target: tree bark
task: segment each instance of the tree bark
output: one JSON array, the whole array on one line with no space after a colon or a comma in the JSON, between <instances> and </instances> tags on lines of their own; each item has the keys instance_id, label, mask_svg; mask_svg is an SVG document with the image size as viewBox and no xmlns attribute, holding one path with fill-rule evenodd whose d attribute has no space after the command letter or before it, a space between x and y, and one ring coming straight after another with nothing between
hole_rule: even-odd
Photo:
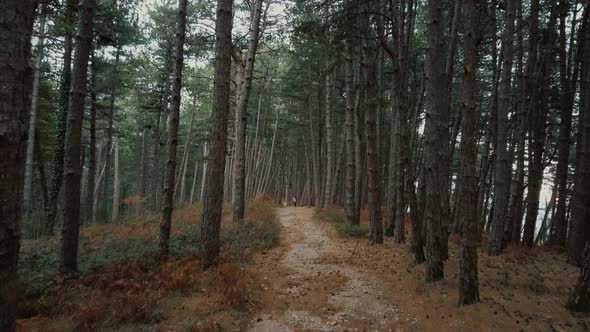
<instances>
[{"instance_id":1,"label":"tree bark","mask_svg":"<svg viewBox=\"0 0 590 332\"><path fill-rule=\"evenodd\" d=\"M92 46L95 0L82 0L80 7L80 15L77 34L73 68L72 85L70 92L65 142L64 167L64 192L63 221L61 241L59 269L61 273L67 274L77 272L78 266L78 248L80 217L80 191L81 169L80 157L81 147L81 133L84 111L84 101L86 93L87 71L90 53Z\"/></svg>"},{"instance_id":2,"label":"tree bark","mask_svg":"<svg viewBox=\"0 0 590 332\"><path fill-rule=\"evenodd\" d=\"M539 204L540 193L542 188L543 176L545 166L544 153L545 155L546 126L549 109L548 105L550 88L551 72L555 54L553 50L556 37L555 29L557 13L557 1L553 0L551 7L550 19L543 40L542 57L539 69L536 74L537 87L532 96L531 110L529 114L529 163L528 184L527 209L522 240L523 244L530 247L534 245L535 226L537 221Z\"/></svg>"},{"instance_id":3,"label":"tree bark","mask_svg":"<svg viewBox=\"0 0 590 332\"><path fill-rule=\"evenodd\" d=\"M425 139L424 156L425 201L424 210L424 221L426 229L426 280L430 282L444 279L443 253L445 236L443 237L441 216L443 215L440 193L448 188L443 188L445 181L443 177L444 159L448 153L448 142L444 138L449 134L445 132L448 126L446 99L446 88L447 80L445 70L443 35L444 28L442 19L444 10L444 5L441 1L429 0L427 4L427 35L426 70L427 84L426 88L427 112L424 134Z\"/></svg>"},{"instance_id":4,"label":"tree bark","mask_svg":"<svg viewBox=\"0 0 590 332\"><path fill-rule=\"evenodd\" d=\"M240 55L238 66L240 66L244 75L242 80L239 83L236 110L236 139L234 169L234 202L233 221L236 223L242 222L244 218L245 204L245 195L246 161L245 159L246 147L248 105L252 84L252 79L256 54L258 45L260 30L260 25L263 0L256 0L251 17L251 28L249 34L248 50L244 58Z\"/></svg>"},{"instance_id":5,"label":"tree bark","mask_svg":"<svg viewBox=\"0 0 590 332\"><path fill-rule=\"evenodd\" d=\"M586 6L584 14L584 22L583 27L584 31L583 52L582 60L580 87L580 136L576 153L576 160L577 160L574 189L572 200L572 212L570 229L568 233L567 252L567 261L571 264L581 266L583 262L583 250L590 239L590 228L587 221L590 220L590 47L589 6Z\"/></svg>"},{"instance_id":6,"label":"tree bark","mask_svg":"<svg viewBox=\"0 0 590 332\"><path fill-rule=\"evenodd\" d=\"M491 224L490 237L488 248L488 255L493 256L500 255L503 249L502 244L505 221L508 215L508 208L510 189L511 169L509 152L507 147L509 118L508 117L511 108L510 101L513 58L513 43L515 10L514 0L506 0L506 24L503 36L503 63L501 71L501 78L499 83L497 121L496 126L496 152L494 186L494 218Z\"/></svg>"},{"instance_id":7,"label":"tree bark","mask_svg":"<svg viewBox=\"0 0 590 332\"><path fill-rule=\"evenodd\" d=\"M38 106L40 78L40 72L44 51L45 29L48 3L44 3L39 20L40 31L39 29L38 41L36 47L36 53L34 63L34 68L33 83L31 95L31 106L30 113L28 137L24 178L23 201L23 210L25 220L30 219L31 212L32 181L33 175L34 153L34 147L35 147Z\"/></svg>"},{"instance_id":8,"label":"tree bark","mask_svg":"<svg viewBox=\"0 0 590 332\"><path fill-rule=\"evenodd\" d=\"M21 208L27 141L27 123L30 107L29 100L33 76L33 72L29 62L30 56L30 45L33 26L34 8L32 1L9 0L0 2L0 43L3 47L0 55L0 111L0 173L2 178L0 188L0 330L12 332L16 329L15 321L17 308L17 300L20 296L17 286L17 266L20 243L20 235L19 224L21 216Z\"/></svg>"},{"instance_id":9,"label":"tree bark","mask_svg":"<svg viewBox=\"0 0 590 332\"><path fill-rule=\"evenodd\" d=\"M518 94L515 119L519 122L514 133L516 156L516 170L510 190L511 190L509 205L509 222L505 232L505 245L508 243L519 244L521 237L524 193L524 172L525 144L527 115L525 86L526 88L526 81L524 77L524 66L523 62L524 58L524 50L523 41L524 27L522 1L518 0L516 4L517 21L518 25L517 34L517 70L518 84L517 88Z\"/></svg>"},{"instance_id":10,"label":"tree bark","mask_svg":"<svg viewBox=\"0 0 590 332\"><path fill-rule=\"evenodd\" d=\"M475 112L476 106L476 70L478 59L479 29L478 14L484 2L480 0L465 0L464 9L465 30L464 45L465 62L464 67L464 98L461 141L461 156L463 177L461 182L462 186L461 193L462 211L460 225L462 231L459 285L459 306L468 305L479 302L478 269L477 242L478 223L477 202L477 183L475 167L477 154L476 139L476 116Z\"/></svg>"},{"instance_id":11,"label":"tree bark","mask_svg":"<svg viewBox=\"0 0 590 332\"><path fill-rule=\"evenodd\" d=\"M223 184L224 178L226 143L229 107L230 102L229 98L231 73L231 39L233 0L217 0L215 63L215 75L212 122L210 139L211 143L211 151L210 166L207 171L206 193L204 202L201 244L202 264L204 268L209 268L214 264L219 253L220 243L219 239L223 196Z\"/></svg>"},{"instance_id":12,"label":"tree bark","mask_svg":"<svg viewBox=\"0 0 590 332\"><path fill-rule=\"evenodd\" d=\"M383 243L383 232L381 214L381 182L378 141L376 124L378 96L376 82L377 81L375 67L373 62L375 52L369 42L371 38L370 21L370 5L366 3L360 13L359 28L363 34L362 49L362 78L366 87L365 121L367 149L366 147L368 175L368 197L370 220L369 240L371 244L379 244Z\"/></svg>"},{"instance_id":13,"label":"tree bark","mask_svg":"<svg viewBox=\"0 0 590 332\"><path fill-rule=\"evenodd\" d=\"M118 142L115 142L114 153L114 170L113 189L112 212L111 219L113 223L117 221L119 217L120 190L120 176L119 153L119 146Z\"/></svg>"},{"instance_id":14,"label":"tree bark","mask_svg":"<svg viewBox=\"0 0 590 332\"><path fill-rule=\"evenodd\" d=\"M325 88L325 100L324 104L325 112L326 145L326 163L325 167L326 171L325 176L326 178L325 183L323 205L324 208L328 207L331 203L331 192L333 179L334 175L333 171L334 161L333 121L331 91L332 89L331 84L331 80L335 80L329 72L330 70L326 65Z\"/></svg>"},{"instance_id":15,"label":"tree bark","mask_svg":"<svg viewBox=\"0 0 590 332\"><path fill-rule=\"evenodd\" d=\"M76 12L79 0L66 0L64 24L66 25L64 40L64 45L63 66L59 91L59 109L57 119L57 132L52 155L53 157L51 172L51 179L49 185L49 203L47 207L47 217L45 233L48 235L53 235L57 211L58 200L63 180L64 145L66 130L66 123L68 115L69 96L72 77L71 66L72 60L73 40Z\"/></svg>"},{"instance_id":16,"label":"tree bark","mask_svg":"<svg viewBox=\"0 0 590 332\"><path fill-rule=\"evenodd\" d=\"M111 161L112 156L109 152L105 157L105 169L103 190L101 199L100 220L105 223L108 223L108 194L111 183ZM113 132L116 96L116 88L113 83L110 90L108 117L108 122L106 135L107 135L106 151L111 151L113 146ZM118 44L116 51L114 67L114 73L117 74L120 60L121 50L121 46ZM111 209L115 209L113 205ZM111 219L111 223L115 221Z\"/></svg>"},{"instance_id":17,"label":"tree bark","mask_svg":"<svg viewBox=\"0 0 590 332\"><path fill-rule=\"evenodd\" d=\"M203 168L202 175L200 193L199 200L202 204L204 201L205 188L206 182L207 170L209 154L207 146L207 142L204 142L203 149Z\"/></svg>"},{"instance_id":18,"label":"tree bark","mask_svg":"<svg viewBox=\"0 0 590 332\"><path fill-rule=\"evenodd\" d=\"M352 53L353 49L352 32L348 28L344 46L345 64L346 86L345 127L346 155L346 191L345 195L346 199L346 224L350 226L360 224L356 213L355 200L356 185L355 142L354 117L355 119L353 76L353 57ZM347 1L345 5L350 6L350 1ZM347 27L351 26L348 23Z\"/></svg>"},{"instance_id":19,"label":"tree bark","mask_svg":"<svg viewBox=\"0 0 590 332\"><path fill-rule=\"evenodd\" d=\"M180 114L184 51L184 47L186 36L186 29L188 0L179 0L178 5L177 28L176 36L175 59L173 86L172 94L171 115L168 143L169 147L168 151L169 155L166 165L166 170L164 190L164 196L160 226L159 246L160 252L160 260L167 260L169 252L169 242L171 230L175 179L177 159L177 153L178 137Z\"/></svg>"},{"instance_id":20,"label":"tree bark","mask_svg":"<svg viewBox=\"0 0 590 332\"><path fill-rule=\"evenodd\" d=\"M564 247L566 243L567 227L566 211L567 199L567 183L571 141L572 117L573 105L576 89L576 84L579 73L579 61L575 62L573 73L568 69L568 59L566 56L567 43L566 34L566 21L568 13L568 1L560 0L560 15L559 36L560 54L559 52L560 66L560 85L562 89L560 97L560 115L559 144L558 160L556 172L557 191L557 204L556 213L551 223L551 231L550 244ZM576 59L578 61L584 47L578 44L578 49ZM583 34L578 34L578 43L583 40ZM572 24L571 31L575 30L575 20ZM570 55L575 50L569 49ZM582 28L579 32L583 32Z\"/></svg>"},{"instance_id":21,"label":"tree bark","mask_svg":"<svg viewBox=\"0 0 590 332\"><path fill-rule=\"evenodd\" d=\"M96 154L96 128L97 106L97 89L96 80L98 68L96 59L94 55L94 51L93 49L91 66L90 91L90 118L89 147L88 174L87 181L87 190L85 202L86 216L85 214L85 223L91 223L94 219L94 208L93 210L94 195L96 184L96 171L97 167Z\"/></svg>"}]
</instances>

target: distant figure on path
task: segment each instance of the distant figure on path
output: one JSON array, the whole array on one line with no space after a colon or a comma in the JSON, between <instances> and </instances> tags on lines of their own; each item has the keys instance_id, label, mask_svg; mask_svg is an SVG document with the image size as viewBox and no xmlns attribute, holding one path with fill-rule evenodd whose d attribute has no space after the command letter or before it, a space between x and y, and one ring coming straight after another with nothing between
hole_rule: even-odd
<instances>
[{"instance_id":1,"label":"distant figure on path","mask_svg":"<svg viewBox=\"0 0 590 332\"><path fill-rule=\"evenodd\" d=\"M296 197L293 197L292 200L293 206L297 207L295 206L297 206L297 201Z\"/></svg>"}]
</instances>

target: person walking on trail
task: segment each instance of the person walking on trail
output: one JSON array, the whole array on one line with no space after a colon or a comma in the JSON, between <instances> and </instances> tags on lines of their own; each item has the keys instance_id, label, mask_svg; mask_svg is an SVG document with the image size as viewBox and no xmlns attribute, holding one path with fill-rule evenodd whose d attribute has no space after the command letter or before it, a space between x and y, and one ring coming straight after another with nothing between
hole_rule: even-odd
<instances>
[{"instance_id":1,"label":"person walking on trail","mask_svg":"<svg viewBox=\"0 0 590 332\"><path fill-rule=\"evenodd\" d=\"M297 205L297 201L296 197L293 197L292 200L293 206L296 207Z\"/></svg>"}]
</instances>

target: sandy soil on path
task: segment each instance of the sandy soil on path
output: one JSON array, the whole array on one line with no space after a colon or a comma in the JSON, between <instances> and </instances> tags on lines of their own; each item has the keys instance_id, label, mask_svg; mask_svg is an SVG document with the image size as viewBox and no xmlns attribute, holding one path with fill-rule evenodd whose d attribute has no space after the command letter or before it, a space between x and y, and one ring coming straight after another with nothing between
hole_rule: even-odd
<instances>
[{"instance_id":1,"label":"sandy soil on path","mask_svg":"<svg viewBox=\"0 0 590 332\"><path fill-rule=\"evenodd\" d=\"M249 331L297 331L368 330L385 331L392 330L399 318L399 310L397 305L384 296L378 281L366 271L347 263L357 248L344 247L337 241L332 227L313 221L314 209L289 207L277 210L280 222L283 228L281 248L258 259L257 268L263 277L260 309L248 328Z\"/></svg>"}]
</instances>

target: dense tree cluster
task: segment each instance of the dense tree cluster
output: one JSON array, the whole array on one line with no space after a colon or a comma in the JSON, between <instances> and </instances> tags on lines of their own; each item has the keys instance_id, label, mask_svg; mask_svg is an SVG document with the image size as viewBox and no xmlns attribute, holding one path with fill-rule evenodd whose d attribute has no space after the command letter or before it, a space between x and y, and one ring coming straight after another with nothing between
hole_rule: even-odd
<instances>
[{"instance_id":1,"label":"dense tree cluster","mask_svg":"<svg viewBox=\"0 0 590 332\"><path fill-rule=\"evenodd\" d=\"M590 189L590 17L588 1L576 0L294 0L141 1L133 0L1 0L0 5L0 313L0 330L14 330L19 239L58 236L61 242L59 271L69 276L77 272L79 228L89 224L116 223L150 212L161 213L159 250L162 261L168 259L172 214L175 207L199 203L203 205L201 251L204 268L214 267L219 251L221 213L224 203L233 204L233 222L243 223L245 204L259 193L267 193L278 203L344 208L348 227L359 226L362 209L369 211L369 243L377 246L389 235L398 244L409 240L416 263L426 265L426 281L443 280L450 234L461 236L460 306L479 302L477 249L497 257L508 245L551 245L563 250L569 262L583 269L567 307L573 311L590 312Z\"/></svg>"}]
</instances>

